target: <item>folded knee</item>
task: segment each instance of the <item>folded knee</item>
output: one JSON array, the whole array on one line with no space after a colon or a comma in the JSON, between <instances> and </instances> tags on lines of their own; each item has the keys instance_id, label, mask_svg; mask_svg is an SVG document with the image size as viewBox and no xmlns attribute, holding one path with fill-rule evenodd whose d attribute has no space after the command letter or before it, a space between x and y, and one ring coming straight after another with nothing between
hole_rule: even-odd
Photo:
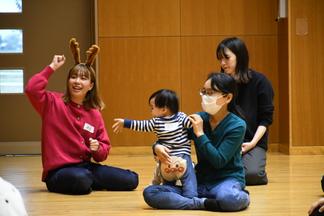
<instances>
[{"instance_id":1,"label":"folded knee","mask_svg":"<svg viewBox=\"0 0 324 216\"><path fill-rule=\"evenodd\" d=\"M113 182L111 186L110 185L109 190L115 190L130 191L136 189L139 183L139 179L138 174L132 171L129 171L128 174L123 177L118 179L118 182ZM117 180L116 178L115 181Z\"/></svg>"},{"instance_id":2,"label":"folded knee","mask_svg":"<svg viewBox=\"0 0 324 216\"><path fill-rule=\"evenodd\" d=\"M222 196L218 197L218 201L221 211L226 211L230 212L235 211L239 211L244 209L247 208L250 202L249 199L249 195L243 191L238 194L223 194Z\"/></svg>"},{"instance_id":3,"label":"folded knee","mask_svg":"<svg viewBox=\"0 0 324 216\"><path fill-rule=\"evenodd\" d=\"M139 178L137 173L133 172L133 174L131 178L130 178L128 183L127 186L127 190L132 190L136 189L139 183Z\"/></svg>"},{"instance_id":4,"label":"folded knee","mask_svg":"<svg viewBox=\"0 0 324 216\"><path fill-rule=\"evenodd\" d=\"M91 193L92 189L91 187L93 183L93 181L90 175L86 173L80 173L76 175L75 174L73 181L71 189L72 190L71 193L74 194L87 194Z\"/></svg>"},{"instance_id":5,"label":"folded knee","mask_svg":"<svg viewBox=\"0 0 324 216\"><path fill-rule=\"evenodd\" d=\"M245 178L247 186L248 185L264 185L268 183L268 179L265 171L253 171L255 172L249 171L251 172L246 172Z\"/></svg>"},{"instance_id":6,"label":"folded knee","mask_svg":"<svg viewBox=\"0 0 324 216\"><path fill-rule=\"evenodd\" d=\"M152 197L153 197L155 192L153 191L157 191L154 188L154 186L150 186L146 187L143 191L143 197L145 202L150 206L154 208L155 207L157 207L154 204L153 200L152 202Z\"/></svg>"}]
</instances>

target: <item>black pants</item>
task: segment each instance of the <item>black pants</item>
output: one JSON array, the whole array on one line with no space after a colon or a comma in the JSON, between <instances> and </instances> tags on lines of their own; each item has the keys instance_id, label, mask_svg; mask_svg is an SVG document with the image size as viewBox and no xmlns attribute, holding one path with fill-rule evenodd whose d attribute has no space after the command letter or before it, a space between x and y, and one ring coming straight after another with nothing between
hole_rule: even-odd
<instances>
[{"instance_id":1,"label":"black pants","mask_svg":"<svg viewBox=\"0 0 324 216\"><path fill-rule=\"evenodd\" d=\"M46 184L49 191L54 192L66 194L87 194L94 190L126 191L133 190L138 186L138 174L132 171L110 166L98 164L90 162L87 162L78 164L71 165L54 170L49 172L48 176L46 180Z\"/></svg>"},{"instance_id":2,"label":"black pants","mask_svg":"<svg viewBox=\"0 0 324 216\"><path fill-rule=\"evenodd\" d=\"M245 171L245 175L246 185L264 185L268 183L268 180L266 170L266 151L262 148L258 146L255 147L245 154L244 154L242 158Z\"/></svg>"}]
</instances>

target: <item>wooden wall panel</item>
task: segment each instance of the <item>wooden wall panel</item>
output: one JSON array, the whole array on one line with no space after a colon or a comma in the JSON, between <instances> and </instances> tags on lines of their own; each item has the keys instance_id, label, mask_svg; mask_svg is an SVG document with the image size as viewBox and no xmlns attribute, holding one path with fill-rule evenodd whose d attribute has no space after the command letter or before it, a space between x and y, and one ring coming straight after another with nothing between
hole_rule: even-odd
<instances>
[{"instance_id":1,"label":"wooden wall panel","mask_svg":"<svg viewBox=\"0 0 324 216\"><path fill-rule=\"evenodd\" d=\"M277 2L270 0L231 0L227 1L213 0L202 0L198 1L190 0L98 0L99 44L102 50L99 63L101 92L108 108L103 112L113 145L149 145L155 140L153 135L125 131L120 135L116 136L111 133L112 119L119 116L141 119L150 117L147 100L151 93L159 88L171 88L177 91L181 101L181 110L191 113L201 110L198 92L210 70L220 70L215 55L216 44L224 38L235 35L246 41L251 55L251 66L267 75L273 83L277 95L278 86L276 48L276 36L277 32L275 20L277 11ZM278 120L275 116L275 122L271 129L271 137L270 142L278 142ZM276 112L279 112L278 100L276 103Z\"/></svg>"},{"instance_id":2,"label":"wooden wall panel","mask_svg":"<svg viewBox=\"0 0 324 216\"><path fill-rule=\"evenodd\" d=\"M112 143L116 145L151 145L154 140L154 136L150 133L132 132L125 129L122 134L117 135L113 134L111 128L114 118L147 119L151 118L151 114L148 102L149 96L155 91L161 88L168 88L179 92L180 88L180 42L179 38L167 37L151 37L147 38L100 38L99 43L101 50L99 61L101 94L107 106L103 113Z\"/></svg>"},{"instance_id":3,"label":"wooden wall panel","mask_svg":"<svg viewBox=\"0 0 324 216\"><path fill-rule=\"evenodd\" d=\"M202 88L208 74L212 71L219 71L219 66L216 60L215 49L217 44L219 40L217 37L183 37L181 40L181 80L182 106L184 111L189 114L194 112L201 111L201 99L199 95L199 89Z\"/></svg>"},{"instance_id":4,"label":"wooden wall panel","mask_svg":"<svg viewBox=\"0 0 324 216\"><path fill-rule=\"evenodd\" d=\"M181 69L182 73L181 78L182 84L181 88L182 96L182 102L183 110L190 113L202 110L200 105L201 101L198 92L203 85L208 73L212 71L219 71L220 67L215 55L216 46L225 37L221 36L212 36L208 37L185 37L181 39ZM278 113L280 112L279 107L279 90L277 64L277 40L276 36L244 36L240 39L244 40L248 48L250 55L250 63L251 67L267 76L272 84L275 92L275 96L274 100L275 108L274 122L270 129L270 142L279 142L279 122Z\"/></svg>"},{"instance_id":5,"label":"wooden wall panel","mask_svg":"<svg viewBox=\"0 0 324 216\"><path fill-rule=\"evenodd\" d=\"M277 30L275 19L277 16L277 1L269 0L229 0L225 1L221 0L181 0L181 34L184 35L250 35L271 34L275 34Z\"/></svg>"},{"instance_id":6,"label":"wooden wall panel","mask_svg":"<svg viewBox=\"0 0 324 216\"><path fill-rule=\"evenodd\" d=\"M278 122L280 121L279 139L280 141L280 151L287 153L289 152L290 132L290 120L289 103L290 99L289 88L289 59L288 50L289 52L288 43L289 45L288 36L288 19L281 19L278 23L278 79L279 87L278 92L280 93L279 100L280 112L277 112L278 116Z\"/></svg>"},{"instance_id":7,"label":"wooden wall panel","mask_svg":"<svg viewBox=\"0 0 324 216\"><path fill-rule=\"evenodd\" d=\"M107 0L98 0L98 8L99 36L103 37L112 36L166 36L175 35L179 36L180 32L180 18L179 20L180 12L180 0Z\"/></svg>"},{"instance_id":8,"label":"wooden wall panel","mask_svg":"<svg viewBox=\"0 0 324 216\"><path fill-rule=\"evenodd\" d=\"M324 27L323 23L324 17L324 1L320 0L295 0L290 2L291 11L290 28L290 33L291 45L290 49L291 63L291 88L290 92L291 96L291 128L292 132L291 143L291 147L310 146L323 146L324 140L324 129L321 125L324 120L323 110L324 104L323 96L324 94L324 45L323 41L324 33ZM305 34L298 34L299 30L305 28L305 26L299 26L301 19L305 20L308 26Z\"/></svg>"}]
</instances>

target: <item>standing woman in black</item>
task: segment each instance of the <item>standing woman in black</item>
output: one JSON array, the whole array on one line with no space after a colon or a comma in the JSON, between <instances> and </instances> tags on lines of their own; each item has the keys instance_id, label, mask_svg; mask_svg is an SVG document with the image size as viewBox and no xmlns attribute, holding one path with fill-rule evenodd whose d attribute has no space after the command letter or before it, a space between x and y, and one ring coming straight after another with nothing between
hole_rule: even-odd
<instances>
[{"instance_id":1,"label":"standing woman in black","mask_svg":"<svg viewBox=\"0 0 324 216\"><path fill-rule=\"evenodd\" d=\"M242 153L247 185L260 185L267 184L268 180L266 172L266 153L268 146L268 128L272 123L274 109L273 102L274 93L271 83L264 75L249 68L249 56L248 51L244 42L238 38L235 37L231 38L227 38L220 42L216 51L216 55L221 67L221 71L231 75L235 79L238 84L238 91L237 104L241 109L241 111L245 119L247 126L244 142L242 145Z\"/></svg>"}]
</instances>

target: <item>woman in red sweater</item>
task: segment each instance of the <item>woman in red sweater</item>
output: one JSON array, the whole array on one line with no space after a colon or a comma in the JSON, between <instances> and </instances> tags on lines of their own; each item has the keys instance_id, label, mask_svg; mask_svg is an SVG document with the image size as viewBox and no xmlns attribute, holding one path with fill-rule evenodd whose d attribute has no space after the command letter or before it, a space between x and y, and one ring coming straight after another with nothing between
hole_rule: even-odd
<instances>
[{"instance_id":1,"label":"woman in red sweater","mask_svg":"<svg viewBox=\"0 0 324 216\"><path fill-rule=\"evenodd\" d=\"M86 63L81 63L80 59L79 46L75 39L71 39L70 45L76 64L70 69L67 79L67 88L65 94L48 91L46 89L49 77L65 63L65 59L64 55L55 55L51 63L40 72L34 75L29 81L26 87L25 92L33 106L40 115L42 119L42 156L43 170L42 181L46 182L48 191L67 194L87 194L93 190L132 190L136 188L138 184L138 177L137 173L127 170L91 162L92 159L97 162L101 162L107 159L111 146L100 110L105 106L98 95L95 73L91 65L94 61L94 59L99 50L99 46L93 45L88 51L88 57Z\"/></svg>"}]
</instances>

